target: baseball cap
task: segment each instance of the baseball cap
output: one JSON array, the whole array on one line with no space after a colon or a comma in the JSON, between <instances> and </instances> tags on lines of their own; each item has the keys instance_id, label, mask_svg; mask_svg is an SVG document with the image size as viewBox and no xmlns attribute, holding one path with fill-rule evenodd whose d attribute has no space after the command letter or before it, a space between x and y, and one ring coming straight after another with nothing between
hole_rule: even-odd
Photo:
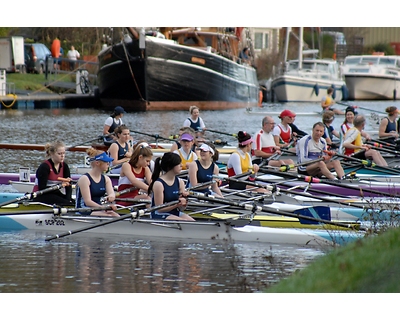
<instances>
[{"instance_id":1,"label":"baseball cap","mask_svg":"<svg viewBox=\"0 0 400 320\"><path fill-rule=\"evenodd\" d=\"M126 113L124 109L122 109L124 108L120 106L116 106L114 110L116 114Z\"/></svg>"},{"instance_id":2,"label":"baseball cap","mask_svg":"<svg viewBox=\"0 0 400 320\"><path fill-rule=\"evenodd\" d=\"M106 152L104 152L100 154L95 156L96 157L91 158L90 161L99 161L108 162L112 162L114 159L108 156Z\"/></svg>"},{"instance_id":3,"label":"baseball cap","mask_svg":"<svg viewBox=\"0 0 400 320\"><path fill-rule=\"evenodd\" d=\"M204 143L197 149L207 152L207 151L211 152L212 155L216 154L215 153L213 149L214 148L212 148L208 145Z\"/></svg>"},{"instance_id":4,"label":"baseball cap","mask_svg":"<svg viewBox=\"0 0 400 320\"><path fill-rule=\"evenodd\" d=\"M282 111L279 117L280 118L282 118L286 116L291 117L295 117L296 115L295 113L291 111L286 109L287 110Z\"/></svg>"},{"instance_id":5,"label":"baseball cap","mask_svg":"<svg viewBox=\"0 0 400 320\"><path fill-rule=\"evenodd\" d=\"M181 140L192 141L194 140L193 136L188 133L183 133L180 139Z\"/></svg>"}]
</instances>

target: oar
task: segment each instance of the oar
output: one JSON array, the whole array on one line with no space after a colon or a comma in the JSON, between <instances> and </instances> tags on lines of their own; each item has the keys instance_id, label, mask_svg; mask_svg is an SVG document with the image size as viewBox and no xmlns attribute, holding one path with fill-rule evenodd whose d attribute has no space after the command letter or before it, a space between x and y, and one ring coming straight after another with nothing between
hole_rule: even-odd
<instances>
[{"instance_id":1,"label":"oar","mask_svg":"<svg viewBox=\"0 0 400 320\"><path fill-rule=\"evenodd\" d=\"M296 186L296 187L304 189L304 192L298 192L291 189L284 189L280 188L279 192L274 199L278 199L281 194L287 194L296 195L309 198L311 202L313 199L322 201L325 203L329 202L349 206L365 209L365 206L360 204L344 202L347 199L352 201L352 198L326 191L321 190L317 190L313 188L308 185L304 185L302 186ZM336 196L342 198L347 198L342 200L337 200L316 195L306 194L307 191L311 191L317 192L320 194L326 195L331 197ZM257 177L256 180L262 182L269 183L273 181L262 178ZM286 186L290 180L280 181L282 182L277 183L278 186Z\"/></svg>"},{"instance_id":2,"label":"oar","mask_svg":"<svg viewBox=\"0 0 400 320\"><path fill-rule=\"evenodd\" d=\"M153 137L156 141L157 142L159 140L163 140L176 142L176 139L174 139L163 137L157 134L150 134L142 132L137 131L130 129L130 131L135 133L148 136Z\"/></svg>"},{"instance_id":3,"label":"oar","mask_svg":"<svg viewBox=\"0 0 400 320\"><path fill-rule=\"evenodd\" d=\"M145 204L151 203L151 200L143 199L127 198L115 198L115 201L120 201L136 203L147 203Z\"/></svg>"},{"instance_id":4,"label":"oar","mask_svg":"<svg viewBox=\"0 0 400 320\"><path fill-rule=\"evenodd\" d=\"M118 169L116 168L122 167L122 166L125 162L129 162L130 160L130 158L128 158L121 163L115 164L117 165L109 166L109 167L106 172L106 173L110 173L113 169Z\"/></svg>"},{"instance_id":5,"label":"oar","mask_svg":"<svg viewBox=\"0 0 400 320\"><path fill-rule=\"evenodd\" d=\"M286 172L290 170L301 166L306 166L315 163L325 160L325 159L321 157L321 158L316 159L308 161L301 163L295 164L281 165L279 168L279 171L284 172ZM269 167L272 168L277 168L279 167Z\"/></svg>"},{"instance_id":6,"label":"oar","mask_svg":"<svg viewBox=\"0 0 400 320\"><path fill-rule=\"evenodd\" d=\"M347 107L351 107L355 109L360 109L376 113L387 114L384 112L380 111L367 108L358 106L355 106L339 102L336 102L337 104L342 105Z\"/></svg>"},{"instance_id":7,"label":"oar","mask_svg":"<svg viewBox=\"0 0 400 320\"><path fill-rule=\"evenodd\" d=\"M397 168L386 167L380 166L370 160L360 159L353 157L348 156L341 154L336 154L337 156L348 160L357 162L362 164L367 168L375 168L380 169L381 172L384 172L396 174L400 174L400 170L396 169ZM362 151L360 152L364 152L366 151Z\"/></svg>"},{"instance_id":8,"label":"oar","mask_svg":"<svg viewBox=\"0 0 400 320\"><path fill-rule=\"evenodd\" d=\"M138 189L137 187L132 187L119 191L115 192L115 197L118 197L122 195Z\"/></svg>"},{"instance_id":9,"label":"oar","mask_svg":"<svg viewBox=\"0 0 400 320\"><path fill-rule=\"evenodd\" d=\"M233 134L224 132L211 129L207 128L206 131L210 131L211 132L225 135L237 138L237 134Z\"/></svg>"},{"instance_id":10,"label":"oar","mask_svg":"<svg viewBox=\"0 0 400 320\"><path fill-rule=\"evenodd\" d=\"M70 235L89 230L102 226L103 226L120 221L121 221L128 218L133 218L137 217L146 213L148 213L179 203L179 199L171 202L165 203L161 205L152 207L147 209L137 211L134 211L128 214L123 215L119 217L115 218L99 223L81 228L71 231L65 232L61 234L59 234L46 238L45 241L49 241L55 239L61 238ZM76 210L81 212L82 207Z\"/></svg>"},{"instance_id":11,"label":"oar","mask_svg":"<svg viewBox=\"0 0 400 320\"><path fill-rule=\"evenodd\" d=\"M253 181L243 180L237 179L233 177L229 177L213 176L215 177L222 180L226 180L230 181L244 184L256 187L265 189L271 191L272 193L277 192L279 192L279 188L276 187L276 185L272 185L260 184Z\"/></svg>"},{"instance_id":12,"label":"oar","mask_svg":"<svg viewBox=\"0 0 400 320\"><path fill-rule=\"evenodd\" d=\"M30 200L35 198L46 193L61 189L62 188L68 185L67 183L63 182L64 183L57 184L45 189L30 193L23 195L25 196L18 197L14 199L9 200L0 204L0 207L10 204L25 200Z\"/></svg>"},{"instance_id":13,"label":"oar","mask_svg":"<svg viewBox=\"0 0 400 320\"><path fill-rule=\"evenodd\" d=\"M304 215L273 208L269 208L257 206L253 203L244 203L222 199L223 198L217 198L203 195L198 193L190 192L189 197L193 197L199 199L197 200L202 200L212 202L229 205L252 211L253 213L260 212L265 212L278 215L307 220L332 225L343 227L343 228L354 229L354 225L338 222L336 222L311 216L306 216Z\"/></svg>"},{"instance_id":14,"label":"oar","mask_svg":"<svg viewBox=\"0 0 400 320\"><path fill-rule=\"evenodd\" d=\"M393 137L383 137L379 139L369 139L369 141L378 143L379 144L383 146L395 149L398 146L396 145L397 144L389 143L383 140L385 140Z\"/></svg>"},{"instance_id":15,"label":"oar","mask_svg":"<svg viewBox=\"0 0 400 320\"><path fill-rule=\"evenodd\" d=\"M101 135L96 138L83 142L76 144L72 146L67 147L66 150L67 151L78 146L85 145L94 141L98 140L103 142L103 139L112 135L114 135L114 133L108 133L110 134L102 135Z\"/></svg>"},{"instance_id":16,"label":"oar","mask_svg":"<svg viewBox=\"0 0 400 320\"><path fill-rule=\"evenodd\" d=\"M84 212L103 211L108 210L112 210L112 207L109 205L100 207L92 208L85 208L63 207L54 207L50 209L33 210L15 211L11 211L3 213L2 215L20 215L41 214L53 214L56 216L69 213Z\"/></svg>"},{"instance_id":17,"label":"oar","mask_svg":"<svg viewBox=\"0 0 400 320\"><path fill-rule=\"evenodd\" d=\"M260 169L261 172L272 174L280 175L285 177L292 178L297 177L299 181L304 181L310 183L320 183L335 186L341 188L356 190L362 192L360 193L366 192L384 196L388 197L392 197L396 195L395 194L381 191L375 189L365 188L366 187L362 185L356 186L352 186L345 183L337 182L326 180L321 179L309 176L298 174L287 173L275 171L267 169Z\"/></svg>"},{"instance_id":18,"label":"oar","mask_svg":"<svg viewBox=\"0 0 400 320\"><path fill-rule=\"evenodd\" d=\"M367 144L371 146L371 148L379 151L383 151L388 153L396 155L400 155L400 152L395 150L384 148L383 145L374 143L372 142L366 141Z\"/></svg>"}]
</instances>

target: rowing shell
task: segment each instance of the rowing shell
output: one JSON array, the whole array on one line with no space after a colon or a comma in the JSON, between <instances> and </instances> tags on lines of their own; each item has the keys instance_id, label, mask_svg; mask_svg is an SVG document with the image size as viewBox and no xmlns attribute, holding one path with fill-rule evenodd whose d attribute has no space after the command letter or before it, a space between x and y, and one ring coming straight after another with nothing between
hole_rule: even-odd
<instances>
[{"instance_id":1,"label":"rowing shell","mask_svg":"<svg viewBox=\"0 0 400 320\"><path fill-rule=\"evenodd\" d=\"M362 238L364 233L352 231L299 229L287 228L276 228L253 226L233 227L229 224L219 221L210 222L170 221L140 218L122 220L85 231L90 233L101 234L127 235L140 238L171 238L205 240L225 240L237 242L259 242L273 244L283 244L307 246L315 246L339 244L347 243ZM80 229L89 225L109 221L113 218L73 215L63 215L59 217L51 213L33 213L16 215L8 214L0 215L0 230L32 230L44 232L48 234L55 233L63 233Z\"/></svg>"}]
</instances>

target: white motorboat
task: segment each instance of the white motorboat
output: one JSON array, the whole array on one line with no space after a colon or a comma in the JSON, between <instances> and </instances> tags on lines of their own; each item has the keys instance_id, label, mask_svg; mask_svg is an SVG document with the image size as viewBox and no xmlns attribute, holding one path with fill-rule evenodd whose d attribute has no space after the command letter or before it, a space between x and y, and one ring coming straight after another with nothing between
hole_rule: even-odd
<instances>
[{"instance_id":1,"label":"white motorboat","mask_svg":"<svg viewBox=\"0 0 400 320\"><path fill-rule=\"evenodd\" d=\"M352 55L346 57L342 69L342 73L345 79L349 97L350 100L396 100L398 92L400 92L400 56L368 55Z\"/></svg>"},{"instance_id":2,"label":"white motorboat","mask_svg":"<svg viewBox=\"0 0 400 320\"><path fill-rule=\"evenodd\" d=\"M335 101L340 101L344 98L347 98L347 90L345 81L341 77L338 64L335 60L329 59L323 59L311 58L303 59L303 55L310 53L316 54L319 50L309 50L308 52L303 50L303 42L299 41L299 59L287 61L287 53L290 30L288 30L286 38L286 52L284 60L285 66L283 70L279 70L277 74L272 81L271 87L277 101L282 102L320 102L326 94L328 88L332 87L335 90L332 96ZM303 28L300 28L300 32L299 39L303 39Z\"/></svg>"}]
</instances>

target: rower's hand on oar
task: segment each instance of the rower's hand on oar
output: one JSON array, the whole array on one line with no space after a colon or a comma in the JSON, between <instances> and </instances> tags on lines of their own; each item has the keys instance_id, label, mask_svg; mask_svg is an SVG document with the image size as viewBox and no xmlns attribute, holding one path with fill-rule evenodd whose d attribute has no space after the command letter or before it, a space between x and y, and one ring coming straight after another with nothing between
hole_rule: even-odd
<instances>
[{"instance_id":1,"label":"rower's hand on oar","mask_svg":"<svg viewBox=\"0 0 400 320\"><path fill-rule=\"evenodd\" d=\"M259 166L257 164L253 164L253 169L254 173L257 173L259 170Z\"/></svg>"},{"instance_id":2,"label":"rower's hand on oar","mask_svg":"<svg viewBox=\"0 0 400 320\"><path fill-rule=\"evenodd\" d=\"M72 178L66 178L58 177L57 179L62 182L62 186L64 187L68 187L72 185L71 184Z\"/></svg>"},{"instance_id":3,"label":"rower's hand on oar","mask_svg":"<svg viewBox=\"0 0 400 320\"><path fill-rule=\"evenodd\" d=\"M372 146L371 146L367 144L362 144L361 147L361 149L363 149L367 151L371 149Z\"/></svg>"},{"instance_id":4,"label":"rower's hand on oar","mask_svg":"<svg viewBox=\"0 0 400 320\"><path fill-rule=\"evenodd\" d=\"M189 196L189 192L183 192L187 194L188 195L184 196L183 193L182 194L178 199L179 201L177 205L177 207L180 211L184 211L186 208L188 203L187 196Z\"/></svg>"}]
</instances>

